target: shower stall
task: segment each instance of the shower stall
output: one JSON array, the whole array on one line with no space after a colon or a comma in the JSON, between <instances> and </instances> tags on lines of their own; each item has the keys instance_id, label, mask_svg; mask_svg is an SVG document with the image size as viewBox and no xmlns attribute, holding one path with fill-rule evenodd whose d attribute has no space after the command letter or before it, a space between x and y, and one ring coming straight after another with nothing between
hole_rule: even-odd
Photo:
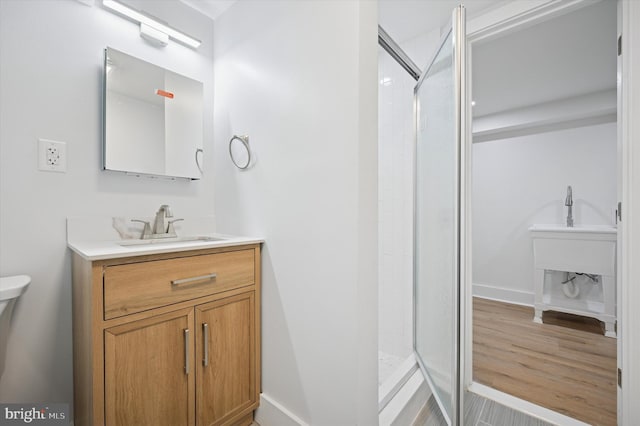
<instances>
[{"instance_id":1,"label":"shower stall","mask_svg":"<svg viewBox=\"0 0 640 426\"><path fill-rule=\"evenodd\" d=\"M413 286L412 277L413 235L413 91L416 80L380 46L378 60L379 90L379 134L378 147L379 169L378 173L379 251L379 385L393 381L394 373L413 352Z\"/></svg>"},{"instance_id":2,"label":"shower stall","mask_svg":"<svg viewBox=\"0 0 640 426\"><path fill-rule=\"evenodd\" d=\"M418 368L448 424L460 424L460 398L460 239L461 149L465 131L463 112L466 104L464 58L464 7L456 7L453 12L450 26L441 34L439 46L423 73L401 48L379 27L379 83L379 329L379 407L381 411Z\"/></svg>"},{"instance_id":3,"label":"shower stall","mask_svg":"<svg viewBox=\"0 0 640 426\"><path fill-rule=\"evenodd\" d=\"M419 368L414 353L414 210L415 152L414 89L421 72L419 68L389 35L379 27L379 135L378 147L379 231L379 408L381 412Z\"/></svg>"}]
</instances>

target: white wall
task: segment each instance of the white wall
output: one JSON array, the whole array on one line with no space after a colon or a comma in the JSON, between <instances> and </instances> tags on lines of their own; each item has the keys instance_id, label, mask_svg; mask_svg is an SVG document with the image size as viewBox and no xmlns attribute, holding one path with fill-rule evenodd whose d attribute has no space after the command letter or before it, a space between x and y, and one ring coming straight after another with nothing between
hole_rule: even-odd
<instances>
[{"instance_id":1,"label":"white wall","mask_svg":"<svg viewBox=\"0 0 640 426\"><path fill-rule=\"evenodd\" d=\"M154 14L181 28L204 41L197 51L172 43L163 49L152 47L141 39L136 25L103 9L97 4L91 7L72 0L0 1L0 275L28 274L32 276L32 284L19 302L14 313L5 372L0 381L0 402L72 402L71 287L70 255L66 247L65 218L69 216L152 216L162 202L172 205L176 217L210 215L214 211L212 159L213 115L213 80L212 21L177 2L145 2L144 7ZM201 181L172 181L133 177L100 170L101 116L103 50L107 45L204 82L205 98L205 160L208 170ZM48 138L67 142L68 171L64 174L37 171L37 138Z\"/></svg>"},{"instance_id":2,"label":"white wall","mask_svg":"<svg viewBox=\"0 0 640 426\"><path fill-rule=\"evenodd\" d=\"M263 325L262 404L257 421L264 426L305 423L322 426L377 424L377 225L376 160L377 144L377 20L374 2L326 1L239 1L216 20L215 41L216 97L215 101L216 197L218 228L221 232L260 235L266 239L263 251ZM235 134L248 134L256 159L255 167L243 172L234 168L227 154L229 139Z\"/></svg>"},{"instance_id":3,"label":"white wall","mask_svg":"<svg viewBox=\"0 0 640 426\"><path fill-rule=\"evenodd\" d=\"M533 257L531 241L527 228L533 224L562 224L566 222L567 209L564 205L567 185L572 185L574 203L573 210L574 224L613 225L615 221L613 212L617 203L616 188L616 123L606 124L473 144L473 272L474 294L493 295L518 303L533 303Z\"/></svg>"}]
</instances>

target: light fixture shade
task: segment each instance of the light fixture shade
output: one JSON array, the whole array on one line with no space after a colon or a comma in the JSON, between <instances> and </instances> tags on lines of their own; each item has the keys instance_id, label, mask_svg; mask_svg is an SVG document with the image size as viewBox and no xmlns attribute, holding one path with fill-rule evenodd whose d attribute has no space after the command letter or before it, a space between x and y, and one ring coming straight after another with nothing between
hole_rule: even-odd
<instances>
[{"instance_id":1,"label":"light fixture shade","mask_svg":"<svg viewBox=\"0 0 640 426\"><path fill-rule=\"evenodd\" d=\"M103 6L129 18L141 24L141 36L148 39L150 38L158 42L157 38L149 34L152 33L160 37L157 32L162 33L174 40L193 48L198 48L202 42L152 18L115 0L103 0ZM143 24L152 29L150 30L146 29L147 33L145 34L142 26Z\"/></svg>"}]
</instances>

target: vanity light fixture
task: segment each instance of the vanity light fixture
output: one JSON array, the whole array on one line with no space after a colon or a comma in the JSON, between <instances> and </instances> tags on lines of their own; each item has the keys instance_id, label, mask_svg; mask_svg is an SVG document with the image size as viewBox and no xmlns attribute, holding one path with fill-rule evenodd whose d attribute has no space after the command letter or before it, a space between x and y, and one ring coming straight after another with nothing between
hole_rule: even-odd
<instances>
[{"instance_id":1,"label":"vanity light fixture","mask_svg":"<svg viewBox=\"0 0 640 426\"><path fill-rule=\"evenodd\" d=\"M162 45L166 45L169 38L184 44L195 49L201 45L201 41L198 40L164 24L132 8L114 0L103 0L103 6L109 9L125 16L139 23L141 28L141 35L143 38L150 39Z\"/></svg>"},{"instance_id":2,"label":"vanity light fixture","mask_svg":"<svg viewBox=\"0 0 640 426\"><path fill-rule=\"evenodd\" d=\"M144 23L140 23L140 36L154 44L161 46L166 46L169 40L169 36L165 33L150 26Z\"/></svg>"}]
</instances>

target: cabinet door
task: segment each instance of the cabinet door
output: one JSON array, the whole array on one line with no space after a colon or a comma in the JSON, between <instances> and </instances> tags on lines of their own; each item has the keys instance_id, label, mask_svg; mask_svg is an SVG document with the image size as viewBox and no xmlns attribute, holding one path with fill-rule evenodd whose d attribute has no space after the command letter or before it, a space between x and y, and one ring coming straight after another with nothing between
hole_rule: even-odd
<instances>
[{"instance_id":1,"label":"cabinet door","mask_svg":"<svg viewBox=\"0 0 640 426\"><path fill-rule=\"evenodd\" d=\"M196 307L196 329L198 336L196 342L196 357L198 368L196 398L197 426L219 425L224 424L241 414L246 414L257 406L258 390L256 384L256 334L255 311L255 291L226 298Z\"/></svg>"},{"instance_id":2,"label":"cabinet door","mask_svg":"<svg viewBox=\"0 0 640 426\"><path fill-rule=\"evenodd\" d=\"M168 426L193 425L195 416L194 409L194 356L193 309L189 308L105 329L105 423L110 426L115 425L129 426L134 425L164 425Z\"/></svg>"}]
</instances>

